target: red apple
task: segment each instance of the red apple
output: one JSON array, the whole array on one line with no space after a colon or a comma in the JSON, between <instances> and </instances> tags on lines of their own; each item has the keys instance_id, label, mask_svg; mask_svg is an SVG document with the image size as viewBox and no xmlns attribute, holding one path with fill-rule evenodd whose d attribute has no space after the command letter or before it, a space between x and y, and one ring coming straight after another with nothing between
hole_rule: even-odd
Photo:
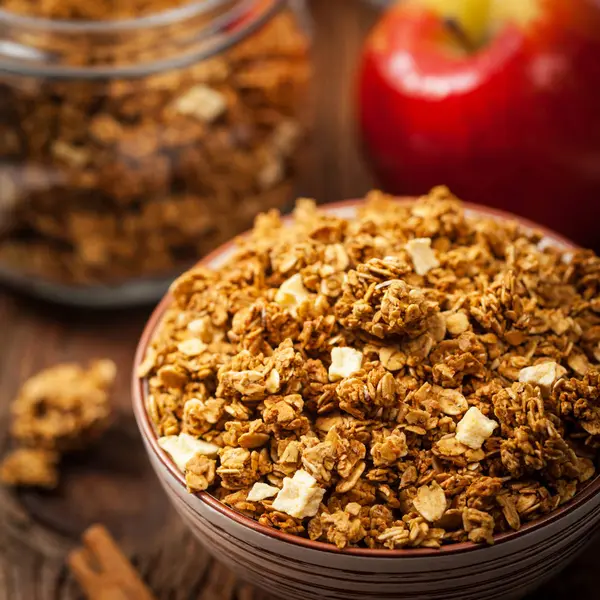
<instances>
[{"instance_id":1,"label":"red apple","mask_svg":"<svg viewBox=\"0 0 600 600\"><path fill-rule=\"evenodd\" d=\"M500 207L523 215L558 230L585 245L600 248L600 26L600 0L408 0L389 9L365 43L359 81L359 116L363 142L368 156L384 190L399 194L421 194L436 184L445 183L461 198Z\"/></svg>"}]
</instances>

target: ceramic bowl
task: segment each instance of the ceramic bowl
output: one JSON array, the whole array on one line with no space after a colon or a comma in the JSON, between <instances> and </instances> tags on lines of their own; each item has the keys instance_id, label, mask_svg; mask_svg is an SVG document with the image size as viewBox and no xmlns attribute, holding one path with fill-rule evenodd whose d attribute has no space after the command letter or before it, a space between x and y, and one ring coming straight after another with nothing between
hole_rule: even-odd
<instances>
[{"instance_id":1,"label":"ceramic bowl","mask_svg":"<svg viewBox=\"0 0 600 600\"><path fill-rule=\"evenodd\" d=\"M331 545L297 537L266 527L224 505L206 492L193 495L186 491L184 478L166 453L158 446L156 436L146 410L144 383L133 376L133 408L149 458L160 481L177 511L197 537L215 557L243 578L277 596L291 600L350 600L406 598L413 600L491 600L520 598L558 572L581 551L593 535L600 522L600 476L593 480L569 502L552 513L522 527L519 531L497 535L492 547L463 543L444 546L440 549L373 550L360 548L337 549ZM469 213L501 219L518 219L524 227L541 230L546 237L544 242L570 248L575 246L557 234L517 217L475 205L467 205ZM141 337L135 360L135 368L141 362L154 332L171 300L168 294L154 311ZM217 268L234 252L233 241L210 254L201 263ZM353 216L359 201L348 201L322 207L333 215Z\"/></svg>"}]
</instances>

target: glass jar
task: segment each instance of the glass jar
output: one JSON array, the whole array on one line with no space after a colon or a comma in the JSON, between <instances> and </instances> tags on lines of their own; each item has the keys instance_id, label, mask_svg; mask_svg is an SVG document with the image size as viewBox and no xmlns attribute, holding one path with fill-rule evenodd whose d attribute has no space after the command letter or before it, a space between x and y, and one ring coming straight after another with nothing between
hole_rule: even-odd
<instances>
[{"instance_id":1,"label":"glass jar","mask_svg":"<svg viewBox=\"0 0 600 600\"><path fill-rule=\"evenodd\" d=\"M0 11L0 279L51 299L81 305L116 305L147 301L159 296L175 275L213 248L248 228L258 212L287 205L310 120L310 103L307 96L311 74L307 17L302 0L202 0L167 11L131 19L100 21L55 20Z\"/></svg>"}]
</instances>

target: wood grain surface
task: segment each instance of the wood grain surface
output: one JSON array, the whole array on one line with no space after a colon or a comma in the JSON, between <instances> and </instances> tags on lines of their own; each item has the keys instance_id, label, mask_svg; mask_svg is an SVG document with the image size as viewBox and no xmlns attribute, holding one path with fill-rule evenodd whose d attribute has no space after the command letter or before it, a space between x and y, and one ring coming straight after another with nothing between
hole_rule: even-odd
<instances>
[{"instance_id":1,"label":"wood grain surface","mask_svg":"<svg viewBox=\"0 0 600 600\"><path fill-rule=\"evenodd\" d=\"M88 312L56 307L0 290L0 444L7 449L8 406L22 381L40 369L62 361L82 361L97 357L110 357L120 366L114 399L117 414L111 430L97 447L64 463L60 488L52 493L0 489L0 600L74 600L82 596L64 565L64 558L85 527L94 522L104 523L130 555L158 598L167 600L268 600L267 596L237 580L234 575L212 560L199 544L193 540L172 511L148 464L131 413L129 387L130 370L135 345L151 307L119 312ZM353 78L359 45L378 12L362 0L314 0L310 3L315 23L315 58L317 69L317 108L316 138L309 166L299 185L298 193L327 201L362 195L372 184L356 148L353 113ZM586 599L599 598L600 572L596 567L600 539L569 569L529 600L555 600L574 597Z\"/></svg>"}]
</instances>

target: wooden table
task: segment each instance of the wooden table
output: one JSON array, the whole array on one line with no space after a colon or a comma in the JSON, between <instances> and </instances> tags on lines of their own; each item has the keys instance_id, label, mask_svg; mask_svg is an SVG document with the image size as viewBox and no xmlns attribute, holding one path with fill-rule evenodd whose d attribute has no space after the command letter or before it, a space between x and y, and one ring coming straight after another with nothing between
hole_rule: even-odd
<instances>
[{"instance_id":1,"label":"wooden table","mask_svg":"<svg viewBox=\"0 0 600 600\"><path fill-rule=\"evenodd\" d=\"M110 357L118 363L119 371L115 397L117 413L116 423L98 447L83 456L69 459L63 467L61 487L54 493L27 491L16 493L0 488L0 600L47 600L80 598L80 593L64 566L64 557L85 527L93 522L104 522L132 557L159 599L245 600L267 600L267 596L243 584L214 560L190 537L172 511L146 460L130 409L129 378L134 347L151 308L141 308L118 313L77 311L56 307L0 291L0 436L4 449L7 445L8 406L22 381L40 369L62 361L83 361L96 357ZM316 139L310 165L297 192L326 201L361 195L372 185L357 152L354 133L352 81L358 47L378 13L359 0L313 0L311 4L316 25L315 54L318 75ZM595 566L600 540L573 567L529 599L599 598L600 577Z\"/></svg>"}]
</instances>

